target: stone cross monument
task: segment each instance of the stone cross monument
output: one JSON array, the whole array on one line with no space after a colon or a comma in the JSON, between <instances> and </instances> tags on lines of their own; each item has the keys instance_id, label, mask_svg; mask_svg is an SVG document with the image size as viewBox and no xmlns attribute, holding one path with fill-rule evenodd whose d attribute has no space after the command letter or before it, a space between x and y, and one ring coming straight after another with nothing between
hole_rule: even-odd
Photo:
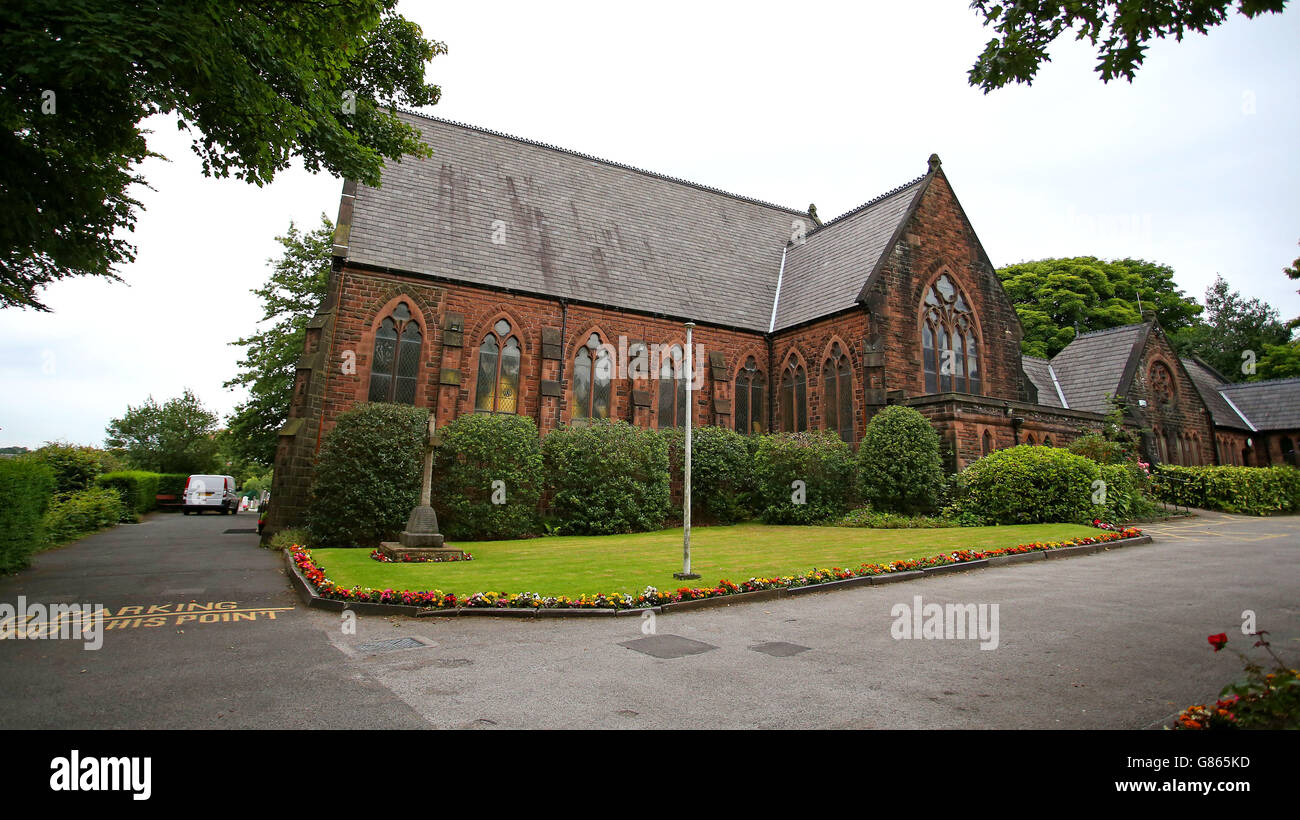
<instances>
[{"instance_id":1,"label":"stone cross monument","mask_svg":"<svg viewBox=\"0 0 1300 820\"><path fill-rule=\"evenodd\" d=\"M422 485L420 502L410 513L405 530L400 534L398 542L381 542L380 550L390 558L400 561L405 556L416 558L442 557L446 560L456 554L463 558L462 550L444 545L444 537L439 531L436 513L431 504L433 453L437 443L435 416L431 414L429 418L422 473Z\"/></svg>"}]
</instances>

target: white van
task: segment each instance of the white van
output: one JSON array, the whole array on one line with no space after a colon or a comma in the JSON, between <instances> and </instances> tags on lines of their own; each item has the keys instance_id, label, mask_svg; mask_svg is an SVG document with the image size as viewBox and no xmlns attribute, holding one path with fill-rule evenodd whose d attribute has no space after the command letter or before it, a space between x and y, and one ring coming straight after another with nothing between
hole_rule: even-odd
<instances>
[{"instance_id":1,"label":"white van","mask_svg":"<svg viewBox=\"0 0 1300 820\"><path fill-rule=\"evenodd\" d=\"M192 475L188 477L183 494L183 514L201 513L207 510L215 510L225 514L234 514L238 512L239 499L236 493L236 482L232 476L212 475Z\"/></svg>"}]
</instances>

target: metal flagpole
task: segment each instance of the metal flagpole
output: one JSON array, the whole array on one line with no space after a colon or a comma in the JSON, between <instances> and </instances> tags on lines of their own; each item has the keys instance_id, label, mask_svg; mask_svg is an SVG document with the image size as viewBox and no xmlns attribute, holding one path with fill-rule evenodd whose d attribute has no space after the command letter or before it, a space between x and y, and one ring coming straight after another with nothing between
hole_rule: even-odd
<instances>
[{"instance_id":1,"label":"metal flagpole","mask_svg":"<svg viewBox=\"0 0 1300 820\"><path fill-rule=\"evenodd\" d=\"M691 571L690 537L691 533L691 481L693 408L693 380L694 372L692 330L695 325L693 322L686 322L686 350L684 368L686 381L685 388L685 433L684 456L683 507L684 535L683 544L683 572L673 574L676 579L695 579L701 577Z\"/></svg>"}]
</instances>

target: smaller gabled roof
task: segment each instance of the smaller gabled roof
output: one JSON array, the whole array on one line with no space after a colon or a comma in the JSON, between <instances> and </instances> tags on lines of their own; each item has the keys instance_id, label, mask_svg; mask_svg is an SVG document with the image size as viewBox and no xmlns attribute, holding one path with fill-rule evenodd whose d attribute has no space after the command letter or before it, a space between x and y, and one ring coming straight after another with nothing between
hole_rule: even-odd
<instances>
[{"instance_id":1,"label":"smaller gabled roof","mask_svg":"<svg viewBox=\"0 0 1300 820\"><path fill-rule=\"evenodd\" d=\"M1104 414L1110 410L1107 397L1118 393L1131 357L1137 354L1151 327L1151 323L1141 323L1080 334L1050 361L1070 409Z\"/></svg>"},{"instance_id":2,"label":"smaller gabled roof","mask_svg":"<svg viewBox=\"0 0 1300 820\"><path fill-rule=\"evenodd\" d=\"M1251 422L1259 431L1284 430L1300 430L1300 377L1275 380L1222 385L1219 389Z\"/></svg>"},{"instance_id":3,"label":"smaller gabled roof","mask_svg":"<svg viewBox=\"0 0 1300 820\"><path fill-rule=\"evenodd\" d=\"M1061 408L1065 407L1057 390L1056 381L1053 377L1053 369L1048 360L1029 356L1022 356L1022 367L1026 375L1034 385L1038 394L1038 404L1045 406Z\"/></svg>"},{"instance_id":4,"label":"smaller gabled roof","mask_svg":"<svg viewBox=\"0 0 1300 820\"><path fill-rule=\"evenodd\" d=\"M1252 430L1251 422L1227 401L1220 391L1226 380L1214 368L1194 357L1181 359L1197 391L1210 411L1215 426L1246 430Z\"/></svg>"},{"instance_id":5,"label":"smaller gabled roof","mask_svg":"<svg viewBox=\"0 0 1300 820\"><path fill-rule=\"evenodd\" d=\"M826 223L808 235L802 244L796 244L788 249L773 329L780 330L855 306L866 282L890 247L902 223L908 218L933 172L896 188Z\"/></svg>"}]
</instances>

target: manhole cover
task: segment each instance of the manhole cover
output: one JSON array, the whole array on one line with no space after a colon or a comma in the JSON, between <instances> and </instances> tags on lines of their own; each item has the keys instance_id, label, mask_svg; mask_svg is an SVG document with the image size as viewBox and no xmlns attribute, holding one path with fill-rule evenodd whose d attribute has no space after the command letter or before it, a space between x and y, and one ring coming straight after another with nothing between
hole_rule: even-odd
<instances>
[{"instance_id":1,"label":"manhole cover","mask_svg":"<svg viewBox=\"0 0 1300 820\"><path fill-rule=\"evenodd\" d=\"M355 647L358 652L377 653L420 648L426 646L420 640L410 637L395 638L368 642L360 644Z\"/></svg>"},{"instance_id":2,"label":"manhole cover","mask_svg":"<svg viewBox=\"0 0 1300 820\"><path fill-rule=\"evenodd\" d=\"M223 534L256 534L257 532L256 528L231 528L223 531Z\"/></svg>"},{"instance_id":3,"label":"manhole cover","mask_svg":"<svg viewBox=\"0 0 1300 820\"><path fill-rule=\"evenodd\" d=\"M752 650L775 657L790 657L809 650L811 648L787 642L766 642L749 648Z\"/></svg>"},{"instance_id":4,"label":"manhole cover","mask_svg":"<svg viewBox=\"0 0 1300 820\"><path fill-rule=\"evenodd\" d=\"M666 659L678 658L702 653L719 648L700 641L678 636L665 634L651 636L621 643L625 647L657 658Z\"/></svg>"}]
</instances>

